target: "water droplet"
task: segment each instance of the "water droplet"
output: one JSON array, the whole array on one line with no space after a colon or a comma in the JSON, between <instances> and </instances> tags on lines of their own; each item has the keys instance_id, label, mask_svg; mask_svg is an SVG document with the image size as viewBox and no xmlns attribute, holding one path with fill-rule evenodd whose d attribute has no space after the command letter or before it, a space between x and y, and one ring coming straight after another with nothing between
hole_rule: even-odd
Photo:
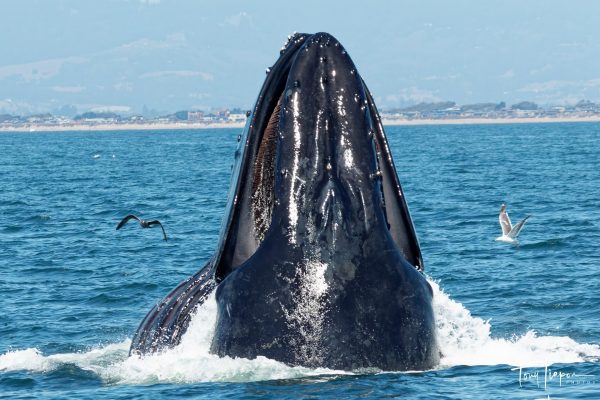
<instances>
[{"instance_id":1,"label":"water droplet","mask_svg":"<svg viewBox=\"0 0 600 400\"><path fill-rule=\"evenodd\" d=\"M374 173L370 175L370 178L374 180L380 178L382 176L382 172L379 170Z\"/></svg>"},{"instance_id":2,"label":"water droplet","mask_svg":"<svg viewBox=\"0 0 600 400\"><path fill-rule=\"evenodd\" d=\"M332 170L332 166L330 162L329 161L326 165L326 167L327 171L331 171Z\"/></svg>"},{"instance_id":3,"label":"water droplet","mask_svg":"<svg viewBox=\"0 0 600 400\"><path fill-rule=\"evenodd\" d=\"M371 128L368 132L368 137L371 138L374 136L374 132Z\"/></svg>"},{"instance_id":4,"label":"water droplet","mask_svg":"<svg viewBox=\"0 0 600 400\"><path fill-rule=\"evenodd\" d=\"M281 205L280 204L280 200L279 199L275 199L274 201L274 205L277 206Z\"/></svg>"},{"instance_id":5,"label":"water droplet","mask_svg":"<svg viewBox=\"0 0 600 400\"><path fill-rule=\"evenodd\" d=\"M320 60L322 63L326 63L327 61L327 57L324 56L320 58Z\"/></svg>"},{"instance_id":6,"label":"water droplet","mask_svg":"<svg viewBox=\"0 0 600 400\"><path fill-rule=\"evenodd\" d=\"M297 88L300 87L300 82L299 80L295 80L293 85Z\"/></svg>"},{"instance_id":7,"label":"water droplet","mask_svg":"<svg viewBox=\"0 0 600 400\"><path fill-rule=\"evenodd\" d=\"M266 69L266 74L269 74L271 70L270 66L269 68L268 66Z\"/></svg>"},{"instance_id":8,"label":"water droplet","mask_svg":"<svg viewBox=\"0 0 600 400\"><path fill-rule=\"evenodd\" d=\"M247 118L250 117L251 113L251 110L247 110L246 112L246 116Z\"/></svg>"},{"instance_id":9,"label":"water droplet","mask_svg":"<svg viewBox=\"0 0 600 400\"><path fill-rule=\"evenodd\" d=\"M242 137L241 133L240 135L237 136L237 142L240 142Z\"/></svg>"}]
</instances>

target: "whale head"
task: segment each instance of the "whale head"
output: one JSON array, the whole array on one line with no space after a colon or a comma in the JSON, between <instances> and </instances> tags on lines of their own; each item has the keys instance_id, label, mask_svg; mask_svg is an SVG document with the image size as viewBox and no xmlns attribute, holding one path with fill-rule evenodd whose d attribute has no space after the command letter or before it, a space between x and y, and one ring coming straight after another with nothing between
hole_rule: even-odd
<instances>
[{"instance_id":1,"label":"whale head","mask_svg":"<svg viewBox=\"0 0 600 400\"><path fill-rule=\"evenodd\" d=\"M379 116L371 95L344 47L332 36L326 33L296 34L290 37L278 60L268 71L268 75L239 142L229 198L215 261L215 278L220 281L251 257L268 237L293 245L312 243L317 246L340 244L344 246L359 236L378 235L391 239L407 262L422 272L423 262L419 245Z\"/></svg>"},{"instance_id":2,"label":"whale head","mask_svg":"<svg viewBox=\"0 0 600 400\"><path fill-rule=\"evenodd\" d=\"M421 252L380 118L371 95L344 47L332 36L326 33L291 35L274 66L270 68L236 150L228 202L216 251L205 267L175 288L146 315L132 341L131 352L145 354L178 344L189 325L194 309L214 292L217 305L217 315L211 347L213 353L223 356L254 358L262 356L292 365L350 370L370 367L385 370L414 370L431 368L440 360L436 340L431 288L424 276Z\"/></svg>"},{"instance_id":3,"label":"whale head","mask_svg":"<svg viewBox=\"0 0 600 400\"><path fill-rule=\"evenodd\" d=\"M437 362L431 288L422 274L423 266L421 252L380 119L372 97L344 47L332 36L326 33L293 35L271 68L240 140L227 211L213 267L217 290L218 317L211 349L218 355L250 358L264 356L294 365L348 369L375 367L388 370L429 368Z\"/></svg>"}]
</instances>

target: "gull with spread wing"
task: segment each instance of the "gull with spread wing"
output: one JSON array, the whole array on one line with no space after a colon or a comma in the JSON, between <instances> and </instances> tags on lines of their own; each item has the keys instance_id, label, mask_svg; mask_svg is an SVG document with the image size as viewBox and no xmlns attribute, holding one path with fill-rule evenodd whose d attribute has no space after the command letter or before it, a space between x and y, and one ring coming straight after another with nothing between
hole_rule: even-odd
<instances>
[{"instance_id":1,"label":"gull with spread wing","mask_svg":"<svg viewBox=\"0 0 600 400\"><path fill-rule=\"evenodd\" d=\"M139 222L139 223L142 228L149 228L153 226L154 225L159 225L161 228L163 233L163 237L166 242L167 240L167 236L164 229L163 225L157 220L146 221L132 214L129 214L120 221L116 228L118 230L123 227L126 223L133 219Z\"/></svg>"},{"instance_id":2,"label":"gull with spread wing","mask_svg":"<svg viewBox=\"0 0 600 400\"><path fill-rule=\"evenodd\" d=\"M496 238L496 240L514 244L518 244L517 237L522 229L523 229L524 225L530 216L527 216L515 225L512 225L510 219L506 210L506 204L502 204L499 215L499 221L502 231L502 235Z\"/></svg>"}]
</instances>

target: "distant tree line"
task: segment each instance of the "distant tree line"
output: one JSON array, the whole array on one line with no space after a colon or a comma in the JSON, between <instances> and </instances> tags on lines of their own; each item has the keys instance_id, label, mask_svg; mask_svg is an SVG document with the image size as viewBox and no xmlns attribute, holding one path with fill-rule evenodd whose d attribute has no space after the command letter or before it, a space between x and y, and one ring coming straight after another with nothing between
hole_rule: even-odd
<instances>
[{"instance_id":1,"label":"distant tree line","mask_svg":"<svg viewBox=\"0 0 600 400\"><path fill-rule=\"evenodd\" d=\"M90 119L105 119L120 120L122 117L118 114L111 112L90 112L92 111L77 115L73 118L76 121Z\"/></svg>"}]
</instances>

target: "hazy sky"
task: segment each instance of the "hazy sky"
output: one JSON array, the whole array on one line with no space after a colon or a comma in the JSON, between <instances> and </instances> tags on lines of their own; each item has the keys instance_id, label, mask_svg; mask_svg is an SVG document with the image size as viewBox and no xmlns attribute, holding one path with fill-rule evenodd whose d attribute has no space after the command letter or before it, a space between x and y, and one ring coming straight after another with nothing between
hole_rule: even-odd
<instances>
[{"instance_id":1,"label":"hazy sky","mask_svg":"<svg viewBox=\"0 0 600 400\"><path fill-rule=\"evenodd\" d=\"M600 102L600 1L531 0L477 1L422 0L410 1L293 1L273 0L257 1L145 0L0 0L0 112L21 113L55 110L64 105L74 105L80 111L96 108L138 112L144 107L162 111L229 106L247 108L253 104L265 76L265 68L275 61L289 33L326 31L337 37L348 51L373 94L380 109L426 101L452 100L462 104L487 101L512 103L530 99L541 104L563 104L585 99Z\"/></svg>"}]
</instances>

